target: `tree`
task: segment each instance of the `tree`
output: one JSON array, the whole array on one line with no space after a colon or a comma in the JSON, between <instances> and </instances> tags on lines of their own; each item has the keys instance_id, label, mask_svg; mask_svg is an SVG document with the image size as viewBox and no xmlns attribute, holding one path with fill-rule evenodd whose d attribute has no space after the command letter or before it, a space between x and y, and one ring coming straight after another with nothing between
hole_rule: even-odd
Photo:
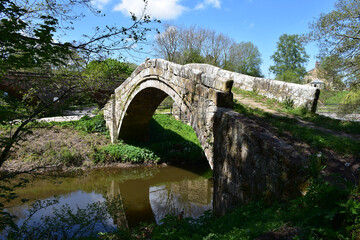
<instances>
[{"instance_id":1,"label":"tree","mask_svg":"<svg viewBox=\"0 0 360 240\"><path fill-rule=\"evenodd\" d=\"M249 42L241 42L232 44L229 50L228 56L226 57L226 61L224 65L224 69L252 76L258 77L262 77L260 66L262 62L260 53L257 47L253 43Z\"/></svg>"},{"instance_id":2,"label":"tree","mask_svg":"<svg viewBox=\"0 0 360 240\"><path fill-rule=\"evenodd\" d=\"M331 89L334 90L342 90L346 87L343 81L345 78L342 68L341 61L337 55L332 55L330 56L326 56L322 58L320 63L318 75L319 77L327 80Z\"/></svg>"},{"instance_id":3,"label":"tree","mask_svg":"<svg viewBox=\"0 0 360 240\"><path fill-rule=\"evenodd\" d=\"M114 59L107 59L105 60L94 60L89 63L86 67L82 73L81 80L82 80L81 89L95 101L100 109L105 105L109 98L111 94L124 80L130 76L137 66L134 64L122 62Z\"/></svg>"},{"instance_id":4,"label":"tree","mask_svg":"<svg viewBox=\"0 0 360 240\"><path fill-rule=\"evenodd\" d=\"M298 35L291 35L283 34L279 39L277 43L277 49L275 53L271 57L275 64L274 66L270 66L269 70L276 75L276 79L289 82L301 83L306 72L304 65L308 60L309 57L306 53L305 49L301 40Z\"/></svg>"},{"instance_id":5,"label":"tree","mask_svg":"<svg viewBox=\"0 0 360 240\"><path fill-rule=\"evenodd\" d=\"M206 63L232 71L240 72L246 74L254 76L261 76L260 67L261 61L260 54L256 46L249 42L247 43L237 43L232 39L225 35L211 30L193 26L186 28L177 26L165 25L165 31L158 35L155 41L154 49L158 56L167 60L181 64L194 63Z\"/></svg>"},{"instance_id":6,"label":"tree","mask_svg":"<svg viewBox=\"0 0 360 240\"><path fill-rule=\"evenodd\" d=\"M180 40L181 42L180 33L176 26L165 25L165 31L162 33L157 35L155 39L155 51L163 58L169 61L176 62L178 61L178 53L180 49Z\"/></svg>"},{"instance_id":7,"label":"tree","mask_svg":"<svg viewBox=\"0 0 360 240\"><path fill-rule=\"evenodd\" d=\"M360 104L360 40L360 10L360 0L338 0L335 5L335 9L329 13L320 15L319 18L310 25L311 32L307 35L307 39L311 41L317 41L320 48L320 57L331 57L336 56L337 62L337 69L344 74L344 78L350 87L350 92L345 102L354 106Z\"/></svg>"}]
</instances>

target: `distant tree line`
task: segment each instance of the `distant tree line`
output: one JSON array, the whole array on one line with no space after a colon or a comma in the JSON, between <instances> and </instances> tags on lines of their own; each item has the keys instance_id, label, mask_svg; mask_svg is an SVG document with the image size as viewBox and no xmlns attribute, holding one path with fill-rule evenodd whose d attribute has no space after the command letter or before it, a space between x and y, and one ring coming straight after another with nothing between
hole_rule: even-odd
<instances>
[{"instance_id":1,"label":"distant tree line","mask_svg":"<svg viewBox=\"0 0 360 240\"><path fill-rule=\"evenodd\" d=\"M154 46L154 50L158 57L181 64L196 63L207 63L224 69L249 75L258 77L262 77L260 66L262 62L260 53L257 47L252 42L242 42L238 43L229 37L221 33L217 33L216 31L194 26L188 27L184 27L165 24L163 32L157 35Z\"/></svg>"}]
</instances>

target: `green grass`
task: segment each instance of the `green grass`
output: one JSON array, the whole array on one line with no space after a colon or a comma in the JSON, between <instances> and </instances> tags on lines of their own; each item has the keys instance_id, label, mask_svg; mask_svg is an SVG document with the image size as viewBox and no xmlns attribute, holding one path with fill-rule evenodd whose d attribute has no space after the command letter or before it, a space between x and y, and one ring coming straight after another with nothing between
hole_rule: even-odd
<instances>
[{"instance_id":1,"label":"green grass","mask_svg":"<svg viewBox=\"0 0 360 240\"><path fill-rule=\"evenodd\" d=\"M32 123L30 124L34 127L45 127L58 126L70 128L80 131L84 133L92 133L96 132L104 134L108 134L108 131L105 125L105 121L103 115L99 114L93 117L85 116L80 119L81 120L62 122L38 122Z\"/></svg>"},{"instance_id":2,"label":"green grass","mask_svg":"<svg viewBox=\"0 0 360 240\"><path fill-rule=\"evenodd\" d=\"M168 115L158 114L160 115L154 115L150 123L150 138L148 142L137 144L139 146L150 150L160 157L162 161L171 162L186 162L195 163L200 162L204 160L204 155L199 141L192 127L181 122Z\"/></svg>"},{"instance_id":3,"label":"green grass","mask_svg":"<svg viewBox=\"0 0 360 240\"><path fill-rule=\"evenodd\" d=\"M314 149L320 150L324 148L331 149L338 153L343 154L349 154L360 155L360 142L349 138L335 136L331 134L325 133L319 130L306 127L300 126L295 123L290 121L285 118L282 119L278 118L274 119L269 119L271 124L278 128L278 133L282 134L281 133L285 131L290 132L294 138L299 140L304 141L310 145Z\"/></svg>"},{"instance_id":4,"label":"green grass","mask_svg":"<svg viewBox=\"0 0 360 240\"><path fill-rule=\"evenodd\" d=\"M268 108L280 111L286 111L289 109L288 108L287 104L281 103L280 104L277 100L268 98L257 93L259 92L255 91L249 91L243 90L239 88L233 87L232 90L233 93L242 95L242 96L253 99L254 100L257 102L263 103Z\"/></svg>"},{"instance_id":5,"label":"green grass","mask_svg":"<svg viewBox=\"0 0 360 240\"><path fill-rule=\"evenodd\" d=\"M347 154L360 155L360 141L359 141L344 137L340 137L314 129L307 127L301 126L297 124L299 120L285 117L279 117L262 111L258 109L252 109L237 103L236 102L234 110L250 117L258 117L265 120L278 129L278 133L281 135L285 132L289 132L296 139L307 143L312 146L312 148L320 150L324 148L331 149L341 154ZM356 133L360 132L360 128L358 123L344 122L310 114L302 116L304 119L313 122L317 122L321 126L326 126L330 129L351 131Z\"/></svg>"},{"instance_id":6,"label":"green grass","mask_svg":"<svg viewBox=\"0 0 360 240\"><path fill-rule=\"evenodd\" d=\"M350 91L337 91L321 90L320 94L320 98L319 99L322 103L327 104L338 104L342 103L345 97L349 92Z\"/></svg>"},{"instance_id":7,"label":"green grass","mask_svg":"<svg viewBox=\"0 0 360 240\"><path fill-rule=\"evenodd\" d=\"M154 115L150 123L150 140L146 142L129 142L125 143L121 141L115 144L105 146L99 149L95 149L95 153L93 155L93 160L95 163L118 162L131 162L136 163L151 162L156 163L160 161L165 162L182 163L186 162L197 163L204 160L204 155L202 149L195 133L191 126L186 125L180 121L174 119L172 116L160 114L161 115ZM90 130L92 131L98 129L97 126L99 119L91 119L70 123L62 123L63 126L68 126L85 131Z\"/></svg>"},{"instance_id":8,"label":"green grass","mask_svg":"<svg viewBox=\"0 0 360 240\"><path fill-rule=\"evenodd\" d=\"M258 94L254 91L245 91L234 87L233 92L253 99L256 101L264 103L268 107L277 111L291 114L304 120L312 123L317 126L330 129L330 130L339 131L351 134L360 134L360 122L344 121L330 118L312 113L304 108L292 108L290 103L279 103L274 100L265 97ZM254 110L246 109L246 114L250 113L262 116L265 116L263 111L259 110ZM344 96L348 92L342 91L344 92L337 92L338 94L331 99L338 99L340 102L340 98ZM241 112L241 107L237 106L238 110L237 111ZM267 115L268 118L271 115Z\"/></svg>"},{"instance_id":9,"label":"green grass","mask_svg":"<svg viewBox=\"0 0 360 240\"><path fill-rule=\"evenodd\" d=\"M360 134L360 122L350 121L345 121L334 119L320 115L315 114L298 108L299 109L294 109L290 111L289 112L295 116L296 116L306 121L313 123L317 126L326 128L331 130L343 132L350 134Z\"/></svg>"}]
</instances>

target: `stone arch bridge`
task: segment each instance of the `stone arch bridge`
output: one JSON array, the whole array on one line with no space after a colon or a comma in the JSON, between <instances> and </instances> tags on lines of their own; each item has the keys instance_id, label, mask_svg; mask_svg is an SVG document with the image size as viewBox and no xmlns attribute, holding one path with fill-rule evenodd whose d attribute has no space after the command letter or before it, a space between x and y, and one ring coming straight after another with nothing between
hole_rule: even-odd
<instances>
[{"instance_id":1,"label":"stone arch bridge","mask_svg":"<svg viewBox=\"0 0 360 240\"><path fill-rule=\"evenodd\" d=\"M138 67L126 81L117 88L109 101L104 108L104 116L113 142L120 138L126 140L145 140L148 136L148 124L155 110L165 97L170 96L186 115L189 122L195 131L210 165L213 169L214 185L214 211L221 214L239 203L262 197L273 198L282 198L299 194L302 179L301 168L305 160L296 153L295 149L281 140L249 118L233 111L233 96L231 90L234 85L243 89L252 90L271 98L275 98L280 101L292 100L296 106L303 106L311 110L316 109L316 104L319 92L316 88L266 79L252 77L237 73L226 71L216 67L204 64L196 64L180 65L160 59L154 59L146 61Z\"/></svg>"}]
</instances>

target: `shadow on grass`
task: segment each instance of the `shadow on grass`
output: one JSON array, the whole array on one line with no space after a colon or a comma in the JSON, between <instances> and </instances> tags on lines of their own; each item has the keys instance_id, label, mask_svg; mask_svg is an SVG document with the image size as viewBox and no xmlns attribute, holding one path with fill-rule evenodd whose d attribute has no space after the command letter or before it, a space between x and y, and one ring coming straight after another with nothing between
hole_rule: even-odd
<instances>
[{"instance_id":1,"label":"shadow on grass","mask_svg":"<svg viewBox=\"0 0 360 240\"><path fill-rule=\"evenodd\" d=\"M235 111L251 118L265 122L276 128L278 134L282 135L286 132L290 133L293 138L307 143L315 150L320 151L324 149L330 149L340 154L352 154L358 157L360 156L360 141L345 137L341 137L326 133L320 130L298 125L298 120L294 118L290 118L279 116L275 116L269 113L266 113L258 109L249 108L239 103L235 103L234 108ZM342 131L355 133L360 130L360 124L344 121L334 120L313 114L313 122L318 121L318 124L323 123L322 127L327 127L332 130ZM303 120L309 120L309 118L304 117Z\"/></svg>"},{"instance_id":2,"label":"shadow on grass","mask_svg":"<svg viewBox=\"0 0 360 240\"><path fill-rule=\"evenodd\" d=\"M145 148L153 152L160 157L162 162L174 164L208 164L206 158L195 133L191 126L185 124L166 115L154 115L149 124L150 136L149 141L143 142L127 142L127 143L138 147Z\"/></svg>"}]
</instances>

